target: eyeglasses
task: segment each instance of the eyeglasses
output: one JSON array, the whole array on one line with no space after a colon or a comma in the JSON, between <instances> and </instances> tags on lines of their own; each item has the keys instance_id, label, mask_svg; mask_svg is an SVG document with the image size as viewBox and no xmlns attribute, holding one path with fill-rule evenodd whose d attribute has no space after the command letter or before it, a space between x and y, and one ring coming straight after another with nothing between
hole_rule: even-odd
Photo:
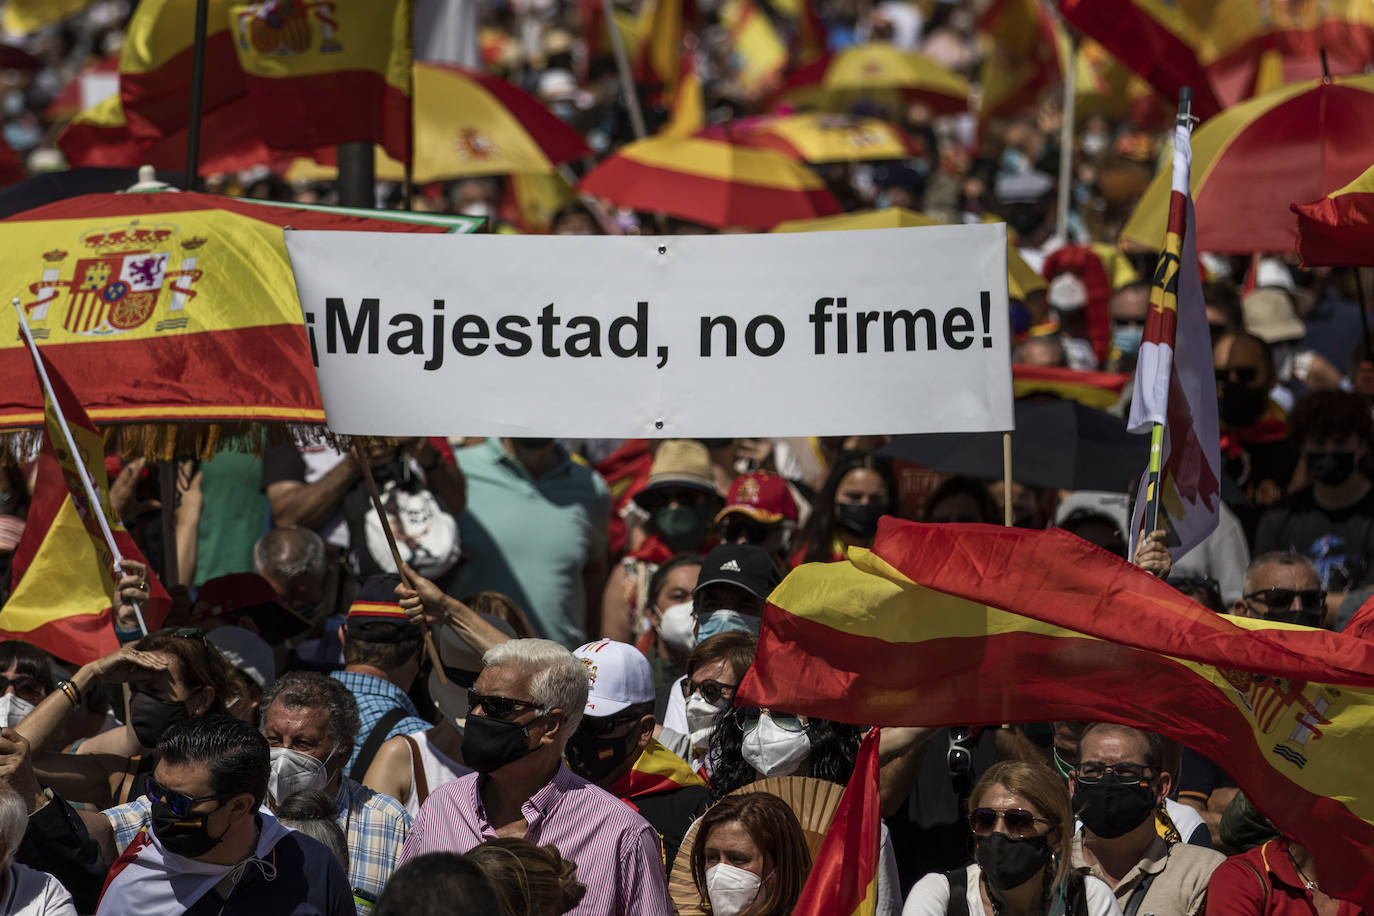
<instances>
[{"instance_id":1,"label":"eyeglasses","mask_svg":"<svg viewBox=\"0 0 1374 916\"><path fill-rule=\"evenodd\" d=\"M528 709L539 709L539 705L531 701L527 701L498 696L491 696L482 694L470 688L467 692L468 699L469 715L480 706L487 717L505 721L511 721Z\"/></svg>"},{"instance_id":2,"label":"eyeglasses","mask_svg":"<svg viewBox=\"0 0 1374 916\"><path fill-rule=\"evenodd\" d=\"M1146 764L1134 763L1106 764L1096 761L1081 761L1074 771L1079 780L1087 782L1096 782L1112 775L1118 782L1124 784L1148 783L1151 778L1148 774L1153 769Z\"/></svg>"},{"instance_id":3,"label":"eyeglasses","mask_svg":"<svg viewBox=\"0 0 1374 916\"><path fill-rule=\"evenodd\" d=\"M741 541L751 544L759 544L766 540L773 527L750 519L732 517L726 521L724 528L724 538L727 543L737 543Z\"/></svg>"},{"instance_id":4,"label":"eyeglasses","mask_svg":"<svg viewBox=\"0 0 1374 916\"><path fill-rule=\"evenodd\" d=\"M184 793L172 791L163 786L150 776L147 782L146 794L150 802L166 804L173 814L179 817L188 817L195 805L206 801L221 800L232 797L234 793L215 793L197 797L188 796Z\"/></svg>"},{"instance_id":5,"label":"eyeglasses","mask_svg":"<svg viewBox=\"0 0 1374 916\"><path fill-rule=\"evenodd\" d=\"M1036 833L1036 823L1050 824L1049 820L1037 816L1023 808L1011 808L1000 810L988 807L980 807L972 810L969 815L969 825L975 836L986 837L993 833L999 820L1005 824L1008 834L1015 839L1030 837Z\"/></svg>"},{"instance_id":6,"label":"eyeglasses","mask_svg":"<svg viewBox=\"0 0 1374 916\"><path fill-rule=\"evenodd\" d=\"M4 694L12 687L16 695L24 699L35 703L44 696L45 692L41 683L33 677L25 675L18 675L13 680L0 674L0 695Z\"/></svg>"},{"instance_id":7,"label":"eyeglasses","mask_svg":"<svg viewBox=\"0 0 1374 916\"><path fill-rule=\"evenodd\" d=\"M1216 381L1222 383L1235 381L1245 385L1252 384L1259 376L1259 370L1254 367L1233 367L1231 368L1219 368L1215 370Z\"/></svg>"},{"instance_id":8,"label":"eyeglasses","mask_svg":"<svg viewBox=\"0 0 1374 916\"><path fill-rule=\"evenodd\" d=\"M799 733L806 730L806 725L798 716L770 710L769 714L774 724L785 731ZM743 707L740 714L742 721L747 722L755 721L761 718L762 712L759 707Z\"/></svg>"},{"instance_id":9,"label":"eyeglasses","mask_svg":"<svg viewBox=\"0 0 1374 916\"><path fill-rule=\"evenodd\" d=\"M684 698L689 698L692 694L700 692L705 701L713 705L718 705L723 701L732 701L737 687L733 685L728 685L715 680L692 681L685 678L681 682L681 691Z\"/></svg>"},{"instance_id":10,"label":"eyeglasses","mask_svg":"<svg viewBox=\"0 0 1374 916\"><path fill-rule=\"evenodd\" d=\"M1295 599L1299 600L1301 608L1308 611L1316 611L1324 607L1326 596L1325 591L1320 589L1305 589L1301 590L1281 588L1270 588L1260 590L1244 595L1244 600L1254 600L1272 609L1286 609L1291 607Z\"/></svg>"},{"instance_id":11,"label":"eyeglasses","mask_svg":"<svg viewBox=\"0 0 1374 916\"><path fill-rule=\"evenodd\" d=\"M589 734L599 737L608 735L627 724L639 721L643 715L628 715L622 714L603 717L599 717L584 715L581 721L580 728Z\"/></svg>"}]
</instances>

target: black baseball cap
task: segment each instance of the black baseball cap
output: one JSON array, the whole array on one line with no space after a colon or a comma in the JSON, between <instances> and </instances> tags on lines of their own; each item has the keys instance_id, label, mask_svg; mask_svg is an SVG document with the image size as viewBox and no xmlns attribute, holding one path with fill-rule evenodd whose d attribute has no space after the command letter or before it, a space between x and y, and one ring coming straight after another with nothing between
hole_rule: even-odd
<instances>
[{"instance_id":1,"label":"black baseball cap","mask_svg":"<svg viewBox=\"0 0 1374 916\"><path fill-rule=\"evenodd\" d=\"M702 565L694 592L708 585L720 583L733 585L744 589L758 597L766 599L782 578L776 562L766 550L755 545L743 544L730 544L715 547L703 558Z\"/></svg>"}]
</instances>

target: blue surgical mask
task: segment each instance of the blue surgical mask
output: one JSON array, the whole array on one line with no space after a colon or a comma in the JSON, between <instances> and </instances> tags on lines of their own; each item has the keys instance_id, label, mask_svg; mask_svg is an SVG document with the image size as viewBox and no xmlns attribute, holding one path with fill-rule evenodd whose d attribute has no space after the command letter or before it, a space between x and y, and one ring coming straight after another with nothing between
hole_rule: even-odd
<instances>
[{"instance_id":1,"label":"blue surgical mask","mask_svg":"<svg viewBox=\"0 0 1374 916\"><path fill-rule=\"evenodd\" d=\"M759 634L761 618L728 609L716 609L700 620L697 639L698 643L718 633L730 631L739 631L748 632L755 636Z\"/></svg>"},{"instance_id":2,"label":"blue surgical mask","mask_svg":"<svg viewBox=\"0 0 1374 916\"><path fill-rule=\"evenodd\" d=\"M1112 337L1113 345L1123 356L1132 357L1137 354L1141 346L1143 334L1143 327L1139 325L1119 325L1114 328Z\"/></svg>"}]
</instances>

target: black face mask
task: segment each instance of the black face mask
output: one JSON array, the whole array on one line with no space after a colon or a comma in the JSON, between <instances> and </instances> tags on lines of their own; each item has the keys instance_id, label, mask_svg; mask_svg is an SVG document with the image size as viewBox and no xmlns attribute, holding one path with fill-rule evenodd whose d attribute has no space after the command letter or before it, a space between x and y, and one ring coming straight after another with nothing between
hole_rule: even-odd
<instances>
[{"instance_id":1,"label":"black face mask","mask_svg":"<svg viewBox=\"0 0 1374 916\"><path fill-rule=\"evenodd\" d=\"M866 538L873 537L876 533L879 517L885 513L885 507L874 503L862 504L839 503L835 505L835 525L859 537Z\"/></svg>"},{"instance_id":2,"label":"black face mask","mask_svg":"<svg viewBox=\"0 0 1374 916\"><path fill-rule=\"evenodd\" d=\"M1326 485L1335 486L1345 482L1355 471L1355 451L1341 451L1311 452L1306 455L1308 471L1314 479Z\"/></svg>"},{"instance_id":3,"label":"black face mask","mask_svg":"<svg viewBox=\"0 0 1374 916\"><path fill-rule=\"evenodd\" d=\"M678 505L660 507L653 512L652 520L660 538L668 547L676 552L689 551L701 544L708 530L709 519L704 508Z\"/></svg>"},{"instance_id":4,"label":"black face mask","mask_svg":"<svg viewBox=\"0 0 1374 916\"><path fill-rule=\"evenodd\" d=\"M143 747L152 748L168 728L191 717L184 702L176 700L160 700L145 693L134 693L129 704L129 720L138 741Z\"/></svg>"},{"instance_id":5,"label":"black face mask","mask_svg":"<svg viewBox=\"0 0 1374 916\"><path fill-rule=\"evenodd\" d=\"M631 754L638 737L633 731L628 735L620 737L603 737L592 735L584 729L578 729L569 741L565 749L569 766L575 773L593 783L598 783L623 763Z\"/></svg>"},{"instance_id":6,"label":"black face mask","mask_svg":"<svg viewBox=\"0 0 1374 916\"><path fill-rule=\"evenodd\" d=\"M514 438L513 441L517 446L529 450L538 450L546 448L554 442L554 438L534 438L525 437L521 438Z\"/></svg>"},{"instance_id":7,"label":"black face mask","mask_svg":"<svg viewBox=\"0 0 1374 916\"><path fill-rule=\"evenodd\" d=\"M993 888L1005 892L1020 886L1035 877L1052 859L1047 836L1035 836L1019 839L1013 839L1001 833L993 833L978 839L975 851L975 860Z\"/></svg>"},{"instance_id":8,"label":"black face mask","mask_svg":"<svg viewBox=\"0 0 1374 916\"><path fill-rule=\"evenodd\" d=\"M1147 784L1127 784L1103 779L1092 783L1076 780L1072 801L1074 813L1096 836L1109 839L1124 835L1152 816L1157 803L1154 790Z\"/></svg>"},{"instance_id":9,"label":"black face mask","mask_svg":"<svg viewBox=\"0 0 1374 916\"><path fill-rule=\"evenodd\" d=\"M529 745L529 734L526 726L489 717L470 715L466 721L462 751L464 763L483 774L490 774L531 753L533 749Z\"/></svg>"},{"instance_id":10,"label":"black face mask","mask_svg":"<svg viewBox=\"0 0 1374 916\"><path fill-rule=\"evenodd\" d=\"M1268 403L1268 391L1263 388L1251 388L1239 382L1227 382L1223 384L1219 409L1220 418L1229 426L1242 427L1250 426L1260 418Z\"/></svg>"},{"instance_id":11,"label":"black face mask","mask_svg":"<svg viewBox=\"0 0 1374 916\"><path fill-rule=\"evenodd\" d=\"M151 807L152 828L158 841L168 852L188 858L197 858L206 854L221 842L229 827L217 838L210 835L208 828L208 818L221 808L223 803L213 811L183 818L176 815L165 802L154 802Z\"/></svg>"}]
</instances>

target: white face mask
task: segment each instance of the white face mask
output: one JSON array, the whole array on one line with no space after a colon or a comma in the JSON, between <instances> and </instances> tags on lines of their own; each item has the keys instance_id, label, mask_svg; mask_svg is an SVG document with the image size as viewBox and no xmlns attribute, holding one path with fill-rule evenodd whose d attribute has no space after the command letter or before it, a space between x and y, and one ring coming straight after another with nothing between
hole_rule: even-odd
<instances>
[{"instance_id":1,"label":"white face mask","mask_svg":"<svg viewBox=\"0 0 1374 916\"><path fill-rule=\"evenodd\" d=\"M779 726L769 713L764 712L758 720L745 726L741 751L743 757L763 778L795 775L809 756L811 745L809 737L805 730L797 732L787 730Z\"/></svg>"},{"instance_id":2,"label":"white face mask","mask_svg":"<svg viewBox=\"0 0 1374 916\"><path fill-rule=\"evenodd\" d=\"M268 784L268 793L274 802L279 803L296 792L309 789L323 789L327 782L325 763L310 755L283 747L270 748L270 768Z\"/></svg>"},{"instance_id":3,"label":"white face mask","mask_svg":"<svg viewBox=\"0 0 1374 916\"><path fill-rule=\"evenodd\" d=\"M693 631L695 623L692 611L693 603L689 601L673 605L663 610L658 627L658 634L671 649L683 655L690 653L697 641Z\"/></svg>"},{"instance_id":4,"label":"white face mask","mask_svg":"<svg viewBox=\"0 0 1374 916\"><path fill-rule=\"evenodd\" d=\"M713 916L737 916L757 898L762 883L760 877L751 872L722 862L713 866L706 871L706 880L708 896Z\"/></svg>"},{"instance_id":5,"label":"white face mask","mask_svg":"<svg viewBox=\"0 0 1374 916\"><path fill-rule=\"evenodd\" d=\"M15 727L34 709L34 705L13 693L6 693L0 697L0 722L5 727Z\"/></svg>"},{"instance_id":6,"label":"white face mask","mask_svg":"<svg viewBox=\"0 0 1374 916\"><path fill-rule=\"evenodd\" d=\"M691 695L686 701L685 710L690 742L693 749L704 750L708 748L714 728L715 717L723 706L712 705L698 692Z\"/></svg>"}]
</instances>

